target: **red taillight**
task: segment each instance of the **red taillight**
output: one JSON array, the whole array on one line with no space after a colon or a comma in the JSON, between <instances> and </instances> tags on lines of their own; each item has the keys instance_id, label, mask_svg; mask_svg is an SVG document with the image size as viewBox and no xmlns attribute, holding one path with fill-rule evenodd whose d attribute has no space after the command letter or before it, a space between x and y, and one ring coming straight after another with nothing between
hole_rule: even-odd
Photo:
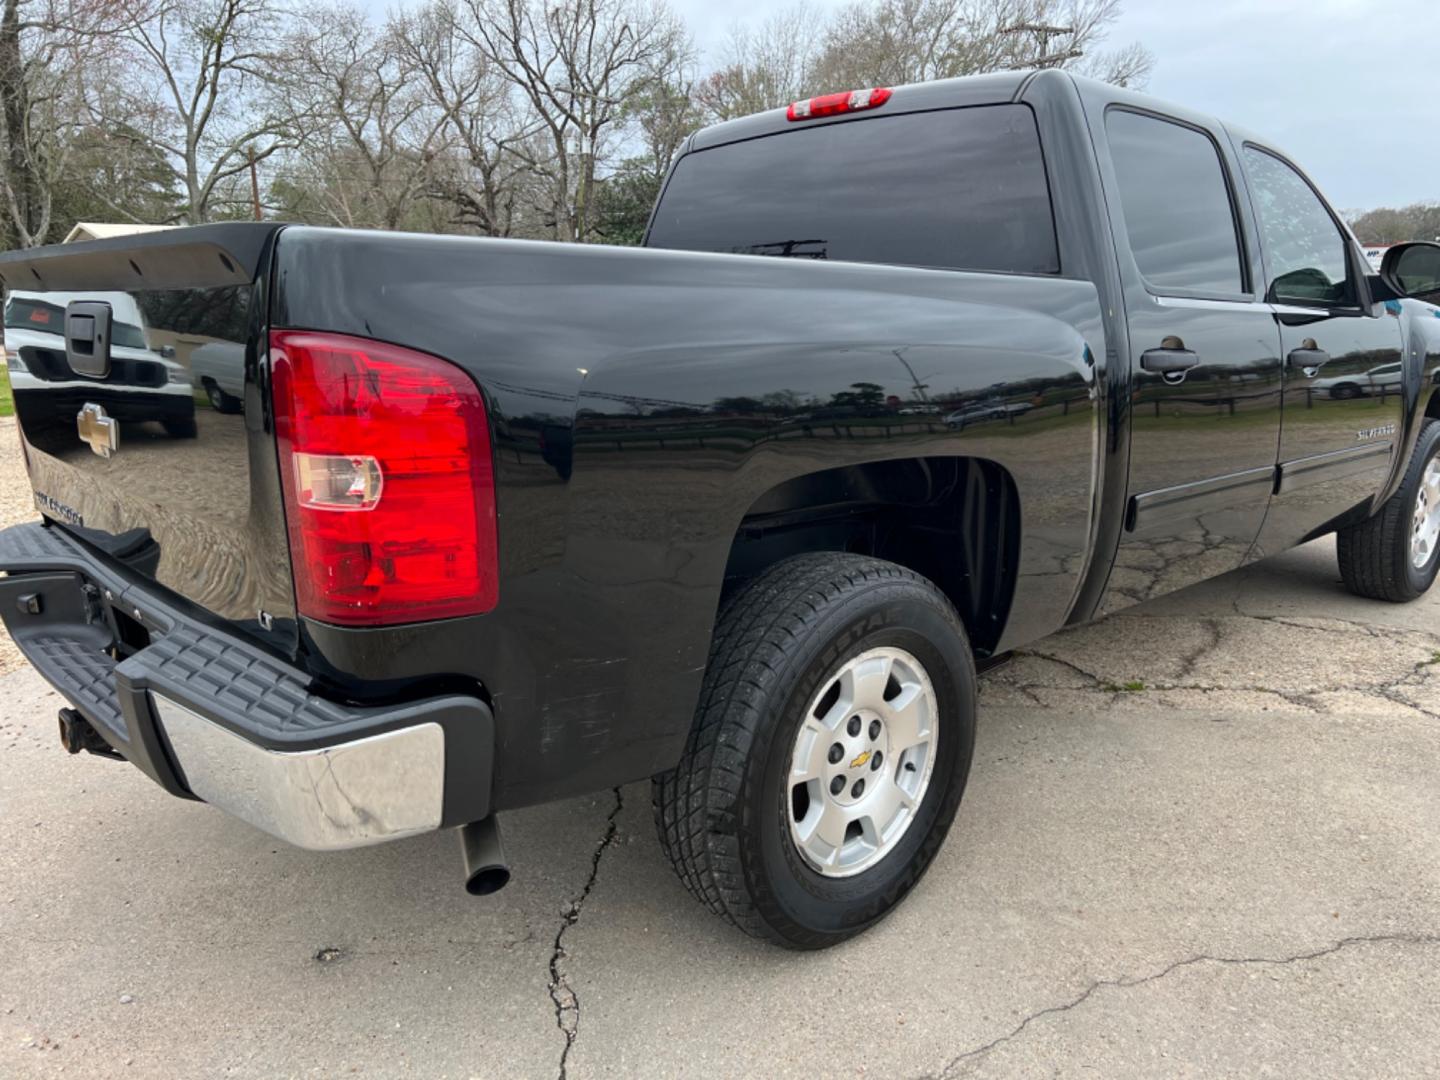
<instances>
[{"instance_id":1,"label":"red taillight","mask_svg":"<svg viewBox=\"0 0 1440 1080\"><path fill-rule=\"evenodd\" d=\"M797 101L790 104L787 110L787 119L791 121L815 119L833 115L877 108L890 99L892 92L890 88L872 88L818 96L804 101Z\"/></svg>"},{"instance_id":2,"label":"red taillight","mask_svg":"<svg viewBox=\"0 0 1440 1080\"><path fill-rule=\"evenodd\" d=\"M347 625L393 624L481 613L497 603L498 568L493 467L484 401L476 385L461 368L429 355L365 339L305 331L273 331L270 344L277 440L299 614L316 620Z\"/></svg>"}]
</instances>

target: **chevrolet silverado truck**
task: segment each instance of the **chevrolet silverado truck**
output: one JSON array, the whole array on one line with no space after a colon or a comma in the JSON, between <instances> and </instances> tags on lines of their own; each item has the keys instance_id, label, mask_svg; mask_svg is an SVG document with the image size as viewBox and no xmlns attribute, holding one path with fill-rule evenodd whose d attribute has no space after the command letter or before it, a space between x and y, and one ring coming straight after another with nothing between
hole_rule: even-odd
<instances>
[{"instance_id":1,"label":"chevrolet silverado truck","mask_svg":"<svg viewBox=\"0 0 1440 1080\"><path fill-rule=\"evenodd\" d=\"M1262 137L1124 90L1046 70L828 95L694 133L670 169L641 250L236 222L4 254L0 268L12 304L66 298L49 325L74 377L51 406L38 382L17 402L25 462L44 521L0 532L0 613L19 648L69 702L58 723L65 748L129 760L175 796L206 801L298 846L335 849L456 827L472 893L492 891L508 879L496 813L650 778L661 848L695 897L746 932L795 948L823 948L873 925L918 882L955 817L972 761L978 667L1053 632L1334 532L1347 587L1376 601L1409 601L1432 586L1440 556L1440 246L1393 247L1379 273L1300 167ZM121 366L119 293L146 343L173 334L225 396L200 391L196 438L175 439L109 413L107 388ZM1392 364L1404 374L1391 393L1344 396L1314 391L1318 380L1361 377Z\"/></svg>"}]
</instances>

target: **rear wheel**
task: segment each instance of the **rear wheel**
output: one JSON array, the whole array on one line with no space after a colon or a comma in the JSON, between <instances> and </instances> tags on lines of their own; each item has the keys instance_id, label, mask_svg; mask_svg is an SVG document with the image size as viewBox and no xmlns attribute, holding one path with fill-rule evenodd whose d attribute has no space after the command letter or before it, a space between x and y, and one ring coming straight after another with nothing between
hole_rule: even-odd
<instances>
[{"instance_id":1,"label":"rear wheel","mask_svg":"<svg viewBox=\"0 0 1440 1080\"><path fill-rule=\"evenodd\" d=\"M1403 482L1375 516L1339 531L1337 549L1342 578L1350 591L1369 598L1398 602L1416 599L1429 589L1440 572L1440 421L1430 420L1422 427Z\"/></svg>"},{"instance_id":2,"label":"rear wheel","mask_svg":"<svg viewBox=\"0 0 1440 1080\"><path fill-rule=\"evenodd\" d=\"M969 644L950 603L929 581L895 564L848 554L803 555L777 564L732 598L720 615L694 728L680 765L654 782L654 808L662 846L688 889L712 910L753 935L793 948L824 948L862 931L893 909L921 877L945 837L966 783L973 749L976 682Z\"/></svg>"}]
</instances>

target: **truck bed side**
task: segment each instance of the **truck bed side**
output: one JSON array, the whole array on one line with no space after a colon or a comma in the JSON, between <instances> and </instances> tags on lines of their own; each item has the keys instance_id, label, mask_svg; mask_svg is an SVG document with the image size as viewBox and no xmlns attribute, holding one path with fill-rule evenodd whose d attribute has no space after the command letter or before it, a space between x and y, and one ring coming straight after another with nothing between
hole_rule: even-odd
<instances>
[{"instance_id":1,"label":"truck bed side","mask_svg":"<svg viewBox=\"0 0 1440 1080\"><path fill-rule=\"evenodd\" d=\"M278 240L272 324L377 338L440 355L467 368L486 392L494 434L501 563L500 605L486 616L377 634L301 622L306 648L337 678L403 679L442 670L483 680L496 708L500 761L497 805L584 790L625 770L636 778L670 766L688 730L733 544L747 516L770 493L799 478L874 463L958 459L994 463L998 483L1012 485L1017 556L1008 576L1004 626L978 628L990 650L1034 639L1065 623L1086 568L1098 483L1102 422L1095 367L1105 348L1095 287L1086 282L1039 276L974 274L678 252L636 251L295 228ZM955 419L940 413L901 413L895 401L915 402L917 383L972 406Z\"/></svg>"}]
</instances>

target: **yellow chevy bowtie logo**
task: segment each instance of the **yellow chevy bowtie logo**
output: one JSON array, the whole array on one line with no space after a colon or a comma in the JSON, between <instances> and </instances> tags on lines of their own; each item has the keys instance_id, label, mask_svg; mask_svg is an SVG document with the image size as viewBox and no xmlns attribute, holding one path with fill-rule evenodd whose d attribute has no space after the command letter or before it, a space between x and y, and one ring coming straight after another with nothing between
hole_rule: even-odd
<instances>
[{"instance_id":1,"label":"yellow chevy bowtie logo","mask_svg":"<svg viewBox=\"0 0 1440 1080\"><path fill-rule=\"evenodd\" d=\"M867 750L859 754L850 764L849 768L858 768L866 764L870 758L871 752Z\"/></svg>"}]
</instances>

